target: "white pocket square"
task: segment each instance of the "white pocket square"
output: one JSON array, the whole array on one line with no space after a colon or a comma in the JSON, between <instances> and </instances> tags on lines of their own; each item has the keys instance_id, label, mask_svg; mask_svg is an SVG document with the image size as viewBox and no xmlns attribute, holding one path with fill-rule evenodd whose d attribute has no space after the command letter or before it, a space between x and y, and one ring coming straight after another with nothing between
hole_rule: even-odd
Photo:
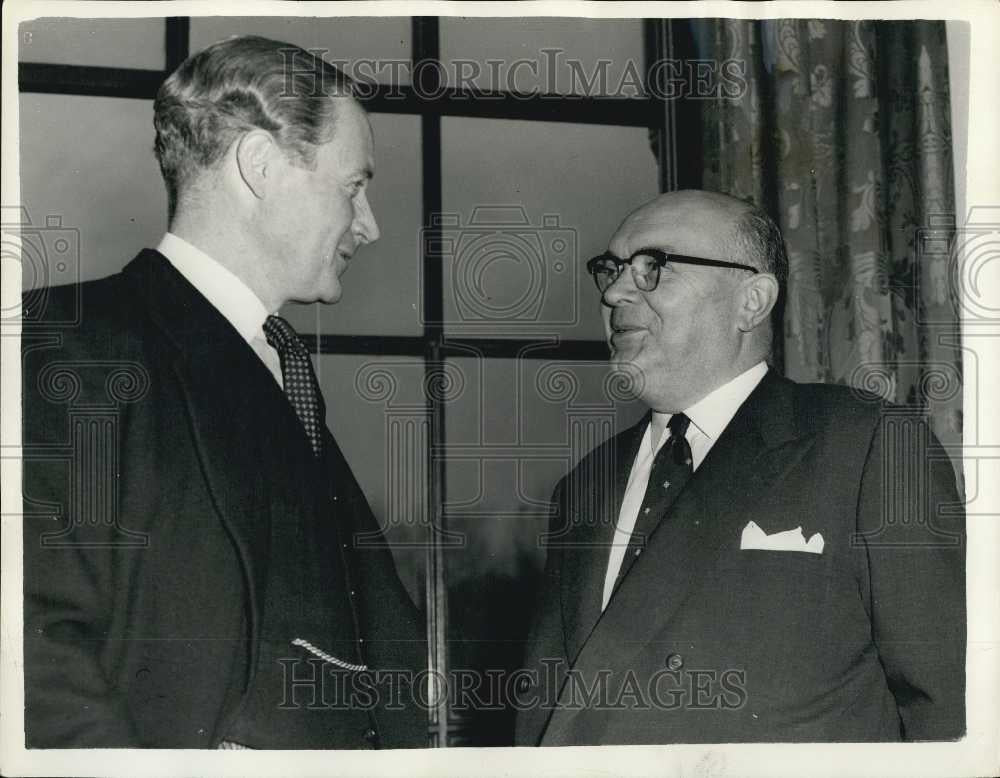
<instances>
[{"instance_id":1,"label":"white pocket square","mask_svg":"<svg viewBox=\"0 0 1000 778\"><path fill-rule=\"evenodd\" d=\"M822 554L824 547L824 539L820 533L813 534L807 541L800 526L790 530L779 532L769 535L762 530L752 519L741 532L740 550L757 550L792 551Z\"/></svg>"}]
</instances>

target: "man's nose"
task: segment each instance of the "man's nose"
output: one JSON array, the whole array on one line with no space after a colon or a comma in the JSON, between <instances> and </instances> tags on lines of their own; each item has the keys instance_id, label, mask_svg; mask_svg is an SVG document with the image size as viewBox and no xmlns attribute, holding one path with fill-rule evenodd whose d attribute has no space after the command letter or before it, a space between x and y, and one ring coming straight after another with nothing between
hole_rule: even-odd
<instances>
[{"instance_id":1,"label":"man's nose","mask_svg":"<svg viewBox=\"0 0 1000 778\"><path fill-rule=\"evenodd\" d=\"M372 243L380 238L380 231L366 193L362 192L356 200L354 219L352 227L355 235L360 243Z\"/></svg>"},{"instance_id":2,"label":"man's nose","mask_svg":"<svg viewBox=\"0 0 1000 778\"><path fill-rule=\"evenodd\" d=\"M635 281L631 265L623 266L620 274L604 292L602 300L605 304L611 306L615 306L634 300L639 291L635 284Z\"/></svg>"}]
</instances>

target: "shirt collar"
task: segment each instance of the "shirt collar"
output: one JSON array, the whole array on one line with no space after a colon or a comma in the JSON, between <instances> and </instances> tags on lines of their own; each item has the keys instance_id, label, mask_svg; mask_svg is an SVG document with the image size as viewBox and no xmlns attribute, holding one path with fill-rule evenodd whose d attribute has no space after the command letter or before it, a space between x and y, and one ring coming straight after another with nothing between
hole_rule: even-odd
<instances>
[{"instance_id":1,"label":"shirt collar","mask_svg":"<svg viewBox=\"0 0 1000 778\"><path fill-rule=\"evenodd\" d=\"M767 364L761 361L723 385L717 388L703 398L684 410L693 427L713 441L719 437L738 410L767 372ZM664 429L672 414L653 413L654 417L662 423Z\"/></svg>"},{"instance_id":2,"label":"shirt collar","mask_svg":"<svg viewBox=\"0 0 1000 778\"><path fill-rule=\"evenodd\" d=\"M188 242L174 234L167 232L156 248L233 326L247 343L262 336L262 327L269 313L260 299L241 279L221 264Z\"/></svg>"}]
</instances>

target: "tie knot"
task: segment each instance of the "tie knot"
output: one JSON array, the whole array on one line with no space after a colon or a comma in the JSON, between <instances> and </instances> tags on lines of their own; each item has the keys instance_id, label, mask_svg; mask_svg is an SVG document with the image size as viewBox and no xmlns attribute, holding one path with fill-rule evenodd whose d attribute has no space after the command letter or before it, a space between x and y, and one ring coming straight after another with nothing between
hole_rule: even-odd
<instances>
[{"instance_id":1,"label":"tie knot","mask_svg":"<svg viewBox=\"0 0 1000 778\"><path fill-rule=\"evenodd\" d=\"M691 420L683 413L677 413L672 415L667 425L671 433L671 437L675 439L684 438Z\"/></svg>"},{"instance_id":2,"label":"tie knot","mask_svg":"<svg viewBox=\"0 0 1000 778\"><path fill-rule=\"evenodd\" d=\"M280 353L292 353L302 355L309 355L305 345L292 326L280 316L274 315L269 315L262 326L267 342Z\"/></svg>"}]
</instances>

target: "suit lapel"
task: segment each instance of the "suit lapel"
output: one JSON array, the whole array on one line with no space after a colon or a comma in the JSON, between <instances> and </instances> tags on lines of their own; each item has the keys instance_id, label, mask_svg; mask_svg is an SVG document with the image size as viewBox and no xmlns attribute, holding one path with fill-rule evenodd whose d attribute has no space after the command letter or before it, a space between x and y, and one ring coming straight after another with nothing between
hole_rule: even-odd
<instances>
[{"instance_id":1,"label":"suit lapel","mask_svg":"<svg viewBox=\"0 0 1000 778\"><path fill-rule=\"evenodd\" d=\"M650 415L648 413L641 421L599 449L596 456L585 459L583 471L577 471L567 487L569 493L562 495L564 515L570 529L563 543L563 564L561 593L566 639L567 657L573 662L600 617L604 583L610 550L629 474ZM560 539L555 539L554 545L560 545Z\"/></svg>"},{"instance_id":2,"label":"suit lapel","mask_svg":"<svg viewBox=\"0 0 1000 778\"><path fill-rule=\"evenodd\" d=\"M791 391L793 384L769 371L734 416L663 520L648 535L647 552L637 559L620 584L622 590L633 575L641 580L629 584L630 591L641 590L645 579L652 575L665 581L671 593L668 600L660 604L660 616L668 616L679 606L688 590L725 542L739 537L746 516L745 507L756 503L754 497L802 457L805 447L788 445L807 435L797 422ZM665 551L673 560L683 560L683 565L663 566L659 559ZM608 605L608 611L616 605L617 590Z\"/></svg>"},{"instance_id":3,"label":"suit lapel","mask_svg":"<svg viewBox=\"0 0 1000 778\"><path fill-rule=\"evenodd\" d=\"M623 578L602 615L598 609L598 618L576 655L569 655L576 666L613 668L625 664L631 652L623 651L622 635L635 635L638 624L645 635L660 629L676 614L690 592L711 569L722 547L739 541L741 530L747 519L747 506L756 505L771 483L799 461L809 447L809 433L801 427L793 400L794 384L769 372L741 407L677 499L665 520L649 535L646 549ZM641 641L635 643L635 652L642 649Z\"/></svg>"},{"instance_id":4,"label":"suit lapel","mask_svg":"<svg viewBox=\"0 0 1000 778\"><path fill-rule=\"evenodd\" d=\"M216 510L233 538L246 572L250 591L250 627L252 637L258 633L270 548L270 526L273 506L281 504L280 495L292 493L296 485L285 482L303 475L288 465L289 454L309 445L304 435L295 436L297 420L282 391L258 357L226 319L157 252L145 250L123 271L145 303L152 321L175 347L172 369L181 391L187 418ZM256 666L257 640L253 639L250 668Z\"/></svg>"}]
</instances>

